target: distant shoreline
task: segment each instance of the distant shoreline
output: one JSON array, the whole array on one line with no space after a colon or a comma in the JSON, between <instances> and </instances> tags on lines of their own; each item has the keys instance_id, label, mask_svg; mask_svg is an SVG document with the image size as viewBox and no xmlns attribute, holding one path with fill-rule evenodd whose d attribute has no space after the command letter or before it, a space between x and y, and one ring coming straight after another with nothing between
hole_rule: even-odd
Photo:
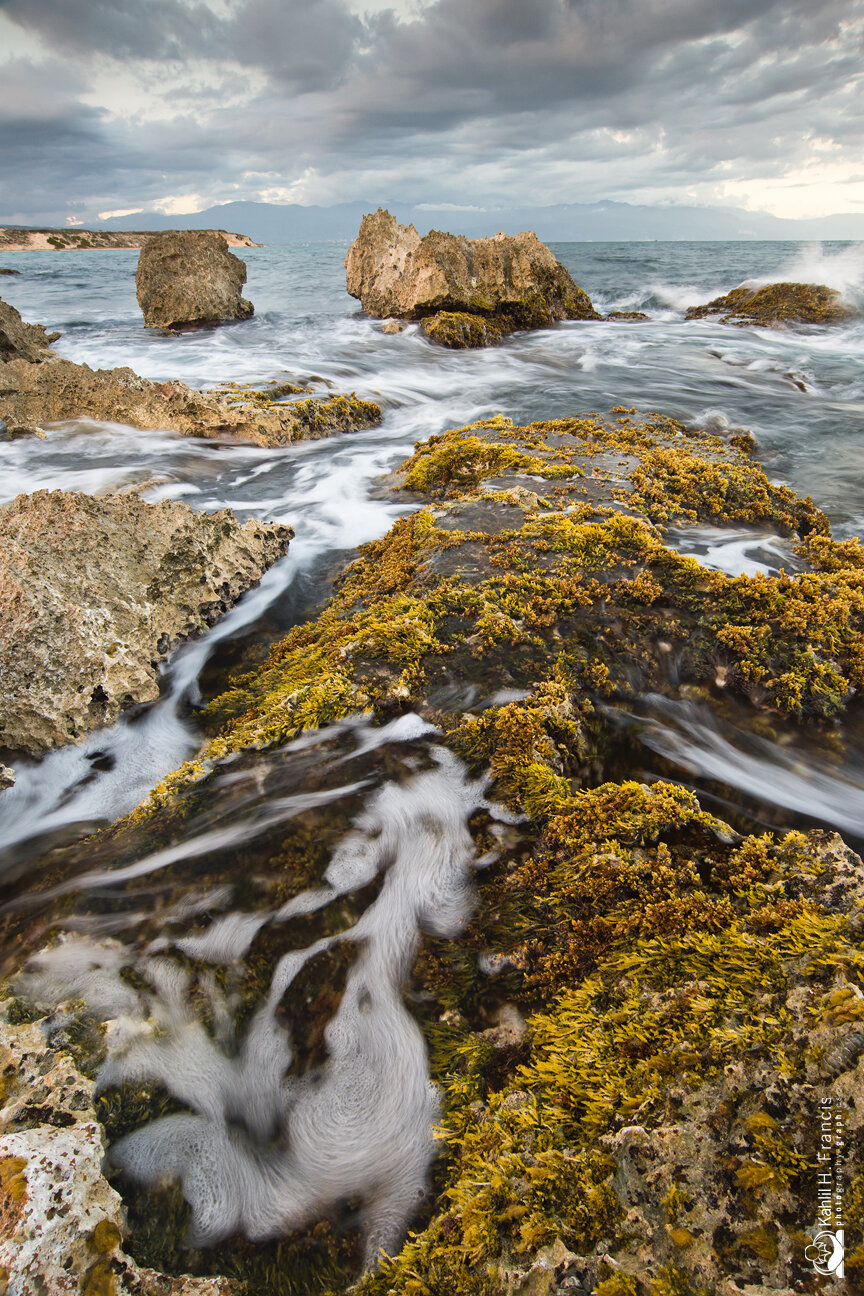
<instances>
[{"instance_id":1,"label":"distant shoreline","mask_svg":"<svg viewBox=\"0 0 864 1296\"><path fill-rule=\"evenodd\" d=\"M158 235L173 231L120 231L92 230L80 228L44 228L34 229L8 226L0 228L0 252L126 249L139 249L148 241ZM248 235L220 230L208 231L222 235L229 247L257 247L262 245L253 241Z\"/></svg>"}]
</instances>

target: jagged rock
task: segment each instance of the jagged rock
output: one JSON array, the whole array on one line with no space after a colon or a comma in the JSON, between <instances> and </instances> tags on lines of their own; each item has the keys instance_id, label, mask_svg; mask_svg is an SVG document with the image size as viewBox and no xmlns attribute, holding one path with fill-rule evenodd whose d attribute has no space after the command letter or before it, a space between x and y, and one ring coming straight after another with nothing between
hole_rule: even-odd
<instances>
[{"instance_id":1,"label":"jagged rock","mask_svg":"<svg viewBox=\"0 0 864 1296\"><path fill-rule=\"evenodd\" d=\"M293 532L289 527L252 521L241 525L227 509L214 514L196 513L180 502L145 503L135 492L96 498L81 493L42 490L0 508L0 669L4 684L0 706L0 746L35 752L74 741L88 731L113 721L125 707L158 697L157 669L171 646L209 626L286 551Z\"/></svg>"},{"instance_id":2,"label":"jagged rock","mask_svg":"<svg viewBox=\"0 0 864 1296\"><path fill-rule=\"evenodd\" d=\"M51 357L50 344L61 336L57 332L47 335L44 326L27 324L23 321L19 312L12 306L0 300L0 361L4 362L16 359L37 363Z\"/></svg>"},{"instance_id":3,"label":"jagged rock","mask_svg":"<svg viewBox=\"0 0 864 1296\"><path fill-rule=\"evenodd\" d=\"M260 392L237 390L211 393L194 390L177 381L155 383L143 378L127 367L94 371L86 365L56 357L43 365L14 360L0 366L0 416L7 423L9 436L31 433L41 424L81 418L108 420L143 429L170 429L186 435L210 438L235 438L262 446L278 447L299 439L312 439L374 425L381 421L381 408L374 402L361 400L353 394L276 403L284 388Z\"/></svg>"},{"instance_id":4,"label":"jagged rock","mask_svg":"<svg viewBox=\"0 0 864 1296\"><path fill-rule=\"evenodd\" d=\"M4 764L0 763L0 790L13 786L16 780L14 771Z\"/></svg>"},{"instance_id":5,"label":"jagged rock","mask_svg":"<svg viewBox=\"0 0 864 1296\"><path fill-rule=\"evenodd\" d=\"M719 316L722 322L743 326L781 327L792 323L809 323L824 324L841 322L855 317L858 313L855 308L843 301L838 292L824 285L781 282L757 288L742 285L706 304L690 308L685 315L688 320Z\"/></svg>"},{"instance_id":6,"label":"jagged rock","mask_svg":"<svg viewBox=\"0 0 864 1296\"><path fill-rule=\"evenodd\" d=\"M136 290L146 326L170 329L249 318L254 312L253 304L241 296L241 290L246 281L246 264L228 250L225 240L219 235L209 231L175 231L158 235L147 242L141 250L136 275Z\"/></svg>"},{"instance_id":7,"label":"jagged rock","mask_svg":"<svg viewBox=\"0 0 864 1296\"><path fill-rule=\"evenodd\" d=\"M389 212L380 209L363 217L358 237L347 252L346 263L348 293L360 300L364 310L373 316L418 319L446 311L491 318L502 332L518 328L539 328L561 319L600 319L588 297L533 232L471 240L435 230L421 238L413 225L401 226Z\"/></svg>"},{"instance_id":8,"label":"jagged rock","mask_svg":"<svg viewBox=\"0 0 864 1296\"><path fill-rule=\"evenodd\" d=\"M123 1250L124 1217L121 1198L104 1177L105 1141L93 1106L94 1082L77 1068L68 1052L50 1045L54 1024L49 1018L39 1023L14 1026L0 1021L0 1182L0 1289L12 1296L43 1296L47 1293L84 1293L89 1296L231 1296L239 1287L228 1279L165 1275L138 1266Z\"/></svg>"}]
</instances>

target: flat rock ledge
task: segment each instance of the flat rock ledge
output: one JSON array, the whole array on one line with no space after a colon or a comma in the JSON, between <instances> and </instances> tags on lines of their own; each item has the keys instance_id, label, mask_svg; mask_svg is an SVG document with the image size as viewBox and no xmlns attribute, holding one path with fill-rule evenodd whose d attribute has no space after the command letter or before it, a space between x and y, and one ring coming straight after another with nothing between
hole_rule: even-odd
<instances>
[{"instance_id":1,"label":"flat rock ledge","mask_svg":"<svg viewBox=\"0 0 864 1296\"><path fill-rule=\"evenodd\" d=\"M5 426L5 435L13 437L38 433L44 425L83 418L116 422L143 430L163 429L208 439L235 439L274 449L301 439L313 439L374 426L381 422L382 410L376 402L360 399L353 393L319 397L303 395L303 389L290 383L255 390L233 387L214 392L197 391L178 381L151 382L127 367L99 370L55 356L49 346L60 334L46 335L43 326L26 324L16 310L0 300L0 420Z\"/></svg>"},{"instance_id":2,"label":"flat rock ledge","mask_svg":"<svg viewBox=\"0 0 864 1296\"><path fill-rule=\"evenodd\" d=\"M120 1196L104 1177L105 1140L94 1109L94 1082L78 1069L69 1053L49 1042L63 1030L56 1013L53 1020L14 1025L0 1021L0 1289L12 1296L41 1296L65 1293L88 1296L233 1296L239 1285L225 1278L169 1276L139 1266L123 1250L124 1213Z\"/></svg>"},{"instance_id":3,"label":"flat rock ledge","mask_svg":"<svg viewBox=\"0 0 864 1296\"><path fill-rule=\"evenodd\" d=\"M351 246L346 257L347 289L371 316L416 320L437 317L423 329L431 340L457 348L487 345L515 330L545 327L561 319L600 319L588 296L533 232L511 236L499 233L489 238L470 240L465 237L432 230L422 238L413 225L401 226L387 210L381 209L363 217L358 237Z\"/></svg>"},{"instance_id":4,"label":"flat rock ledge","mask_svg":"<svg viewBox=\"0 0 864 1296\"><path fill-rule=\"evenodd\" d=\"M180 502L147 503L133 492L98 498L76 492L42 491L20 496L0 509L0 667L4 684L0 705L0 747L34 753L76 741L89 731L114 721L127 707L157 699L159 668L170 648L210 626L287 551L293 532L288 526L250 521L242 525L229 510L199 514Z\"/></svg>"}]
</instances>

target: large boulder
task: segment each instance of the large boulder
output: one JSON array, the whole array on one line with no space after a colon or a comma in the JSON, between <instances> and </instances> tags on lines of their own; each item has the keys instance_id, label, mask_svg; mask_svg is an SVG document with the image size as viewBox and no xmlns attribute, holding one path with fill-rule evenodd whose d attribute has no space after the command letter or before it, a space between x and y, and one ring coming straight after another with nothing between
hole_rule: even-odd
<instances>
[{"instance_id":1,"label":"large boulder","mask_svg":"<svg viewBox=\"0 0 864 1296\"><path fill-rule=\"evenodd\" d=\"M489 238L469 240L465 236L433 231L421 238L413 225L401 226L389 212L382 209L363 217L359 234L346 256L347 289L370 315L414 320L444 312L478 316L493 321L499 334L518 328L539 328L560 319L600 319L587 295L533 232L511 236L499 233ZM449 345L483 345L487 339L453 343L453 331L448 329Z\"/></svg>"},{"instance_id":2,"label":"large boulder","mask_svg":"<svg viewBox=\"0 0 864 1296\"><path fill-rule=\"evenodd\" d=\"M242 525L229 511L198 514L180 502L147 503L133 492L97 498L76 492L41 490L0 507L0 675L4 681L0 705L0 746L33 753L68 743L113 720L129 705L154 700L158 695L158 670L171 646L207 628L287 550L293 531L287 526L250 521Z\"/></svg>"},{"instance_id":3,"label":"large boulder","mask_svg":"<svg viewBox=\"0 0 864 1296\"><path fill-rule=\"evenodd\" d=\"M51 357L50 344L61 335L56 332L47 335L44 326L25 323L17 310L6 302L0 300L0 363L18 358L35 364Z\"/></svg>"},{"instance_id":4,"label":"large boulder","mask_svg":"<svg viewBox=\"0 0 864 1296\"><path fill-rule=\"evenodd\" d=\"M783 327L794 323L827 324L842 322L855 317L858 313L854 307L845 302L837 291L824 285L789 282L779 282L756 288L744 284L705 304L690 308L685 315L688 320L717 316L721 322L741 326Z\"/></svg>"},{"instance_id":5,"label":"large boulder","mask_svg":"<svg viewBox=\"0 0 864 1296\"><path fill-rule=\"evenodd\" d=\"M229 251L224 238L212 231L170 231L148 240L141 251L136 274L136 290L146 326L171 329L210 324L248 318L254 311L253 304L241 296L241 290L246 281L246 266L242 260Z\"/></svg>"}]
</instances>

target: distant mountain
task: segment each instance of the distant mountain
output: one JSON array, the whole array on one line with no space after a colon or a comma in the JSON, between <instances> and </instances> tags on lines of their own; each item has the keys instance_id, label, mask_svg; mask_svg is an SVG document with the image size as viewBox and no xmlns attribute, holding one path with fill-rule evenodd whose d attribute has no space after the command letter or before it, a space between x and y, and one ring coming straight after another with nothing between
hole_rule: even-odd
<instances>
[{"instance_id":1,"label":"distant mountain","mask_svg":"<svg viewBox=\"0 0 864 1296\"><path fill-rule=\"evenodd\" d=\"M709 240L741 240L864 239L864 216L841 215L812 220L788 220L735 208L665 207L634 206L624 203L564 204L542 207L466 209L390 203L385 200L337 204L329 207L235 201L190 214L137 213L100 222L100 228L116 230L186 228L221 228L249 235L256 243L275 244L353 240L363 214L381 205L387 207L401 223L413 222L422 234L432 227L477 237L500 231L514 233L530 228L546 241Z\"/></svg>"}]
</instances>

